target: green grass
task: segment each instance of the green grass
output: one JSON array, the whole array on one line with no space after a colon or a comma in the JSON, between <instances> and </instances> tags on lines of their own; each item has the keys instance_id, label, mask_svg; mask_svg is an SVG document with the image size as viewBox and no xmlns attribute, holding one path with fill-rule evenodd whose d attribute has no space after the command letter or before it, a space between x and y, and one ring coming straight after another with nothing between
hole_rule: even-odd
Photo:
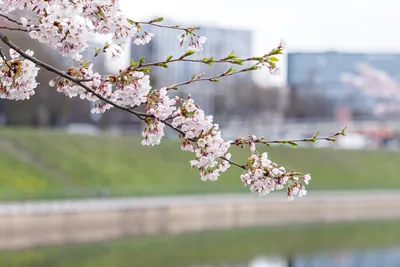
<instances>
[{"instance_id":1,"label":"green grass","mask_svg":"<svg viewBox=\"0 0 400 267\"><path fill-rule=\"evenodd\" d=\"M0 267L31 267L35 266L46 267L108 267L113 266L126 267L130 266L141 267L148 267L189 266L193 264L204 264L243 263L250 261L254 257L262 255L271 255L288 256L329 251L358 251L371 248L375 249L392 247L400 244L398 222L371 222L367 223L350 223L286 226L220 231L212 231L199 234L187 234L175 236L163 236L128 238L105 243L72 245L49 248L42 248L12 252L0 252Z\"/></svg>"},{"instance_id":2,"label":"green grass","mask_svg":"<svg viewBox=\"0 0 400 267\"><path fill-rule=\"evenodd\" d=\"M239 192L247 192L248 188L243 188L239 178L240 169L233 167L217 181L204 183L200 181L198 171L191 169L188 161L193 158L191 153L181 151L179 143L166 140L158 147L143 147L139 138L130 136L116 137L101 135L96 137L77 135L68 135L61 132L45 130L11 129L0 129L0 141L8 146L0 146L0 200L27 199L94 196L102 192L108 192L111 196L134 195L179 194ZM289 169L312 174L313 179L309 185L309 190L371 189L400 188L400 163L399 165L400 153L384 151L354 151L322 149L272 147L267 149L271 159ZM243 163L249 151L233 148L233 160Z\"/></svg>"}]
</instances>

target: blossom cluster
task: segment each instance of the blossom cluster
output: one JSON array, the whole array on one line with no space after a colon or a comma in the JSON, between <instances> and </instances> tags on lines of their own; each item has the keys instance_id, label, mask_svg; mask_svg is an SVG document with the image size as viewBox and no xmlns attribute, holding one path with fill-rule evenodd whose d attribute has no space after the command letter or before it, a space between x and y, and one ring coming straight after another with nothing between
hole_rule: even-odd
<instances>
[{"instance_id":1,"label":"blossom cluster","mask_svg":"<svg viewBox=\"0 0 400 267\"><path fill-rule=\"evenodd\" d=\"M304 196L307 192L304 186L311 180L311 176L308 174L302 176L293 172L287 172L284 167L279 167L279 165L271 161L268 157L268 153L265 152L260 155L253 154L248 158L245 166L245 170L240 177L245 186L249 185L252 193L260 195L266 195L273 191L280 190L287 188L288 199L292 201L297 194L300 197Z\"/></svg>"},{"instance_id":2,"label":"blossom cluster","mask_svg":"<svg viewBox=\"0 0 400 267\"><path fill-rule=\"evenodd\" d=\"M81 99L86 99L92 102L96 102L94 107L91 112L94 113L103 113L113 106L107 102L104 102L104 99L123 107L127 108L131 108L140 106L147 101L147 96L151 89L149 75L146 75L142 72L137 71L129 72L119 76L114 76L112 81L105 78L98 73L92 72L93 64L85 65L78 67L71 67L67 72L70 76L81 81L83 85L85 85L92 90L92 92L88 91L84 88L75 82L65 78L62 78L57 84L57 91L62 93L71 98L79 95ZM55 84L54 79L50 83L50 85Z\"/></svg>"},{"instance_id":3,"label":"blossom cluster","mask_svg":"<svg viewBox=\"0 0 400 267\"><path fill-rule=\"evenodd\" d=\"M36 67L34 63L26 59L21 58L19 54L15 50L10 49L11 60L6 61L5 59L1 58L0 61L0 98L3 98L11 100L21 100L28 99L35 94L34 90L37 86L36 77L38 74L39 68ZM29 50L25 52L32 57L33 51Z\"/></svg>"},{"instance_id":4,"label":"blossom cluster","mask_svg":"<svg viewBox=\"0 0 400 267\"><path fill-rule=\"evenodd\" d=\"M218 124L214 124L212 115L206 116L203 110L199 106L195 104L193 99L189 96L186 100L180 99L182 106L173 114L174 118L172 122L172 126L181 130L181 136L183 139L182 150L187 151L194 152L196 158L190 161L192 167L197 167L200 171L201 179L205 181L209 180L214 181L218 179L220 172L224 172L230 167L229 160L231 155L228 151L231 141L224 141L221 135Z\"/></svg>"},{"instance_id":5,"label":"blossom cluster","mask_svg":"<svg viewBox=\"0 0 400 267\"><path fill-rule=\"evenodd\" d=\"M214 181L218 179L220 172L225 172L230 166L229 162L231 155L228 151L230 145L230 141L224 141L218 128L218 124L213 124L213 116L205 116L204 112L194 101L190 96L185 100L178 97L175 99L169 99L166 88L150 92L147 96L146 109L146 113L153 116L146 118L146 126L142 134L143 138L142 145L159 145L164 134L165 121L172 119L171 125L180 131L180 136L183 140L181 148L185 151L189 151L195 153L195 159L190 161L192 167L197 167L200 171L201 179L205 181L209 180ZM182 104L177 110L175 104Z\"/></svg>"},{"instance_id":6,"label":"blossom cluster","mask_svg":"<svg viewBox=\"0 0 400 267\"><path fill-rule=\"evenodd\" d=\"M151 88L150 83L150 79L149 75L145 75L144 72L133 71L118 77L116 82L113 83L116 89L114 92L117 104L126 107L137 107L141 105L147 101L147 96Z\"/></svg>"},{"instance_id":7,"label":"blossom cluster","mask_svg":"<svg viewBox=\"0 0 400 267\"><path fill-rule=\"evenodd\" d=\"M35 12L36 16L34 19L21 18L21 23L29 32L29 36L58 50L60 54L66 57L71 57L78 61L82 58L81 54L88 46L88 40L95 34L112 35L112 43L124 49L130 37L133 37L133 43L137 45L143 45L148 43L154 35L150 32L144 31L139 23L136 23L129 19L121 12L118 0L81 0L77 1L69 0L53 0L49 1L41 0L0 0L0 14L7 14L15 10L22 10ZM186 31L182 36L181 46L186 36L190 35L189 49L198 50L202 50L202 45L206 40L205 36L200 36L190 31Z\"/></svg>"},{"instance_id":8,"label":"blossom cluster","mask_svg":"<svg viewBox=\"0 0 400 267\"><path fill-rule=\"evenodd\" d=\"M179 35L178 38L181 47L182 47L184 43L185 43L189 35L189 43L188 50L199 51L203 50L203 45L206 41L208 39L204 36L201 36L192 32L186 31L186 32Z\"/></svg>"},{"instance_id":9,"label":"blossom cluster","mask_svg":"<svg viewBox=\"0 0 400 267\"><path fill-rule=\"evenodd\" d=\"M146 113L155 117L150 117L146 118L146 126L141 135L145 138L141 141L143 145L150 145L152 146L160 144L161 140L164 135L164 130L165 125L162 121L169 119L172 114L176 109L175 105L177 100L172 99L168 96L166 87L159 90L154 90L149 93L146 98Z\"/></svg>"}]
</instances>

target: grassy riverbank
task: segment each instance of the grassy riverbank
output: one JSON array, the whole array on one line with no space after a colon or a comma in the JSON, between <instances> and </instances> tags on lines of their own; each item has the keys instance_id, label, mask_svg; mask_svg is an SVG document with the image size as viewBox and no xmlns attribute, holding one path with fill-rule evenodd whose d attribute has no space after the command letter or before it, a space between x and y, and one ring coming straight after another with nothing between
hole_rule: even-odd
<instances>
[{"instance_id":1,"label":"grassy riverbank","mask_svg":"<svg viewBox=\"0 0 400 267\"><path fill-rule=\"evenodd\" d=\"M87 197L103 195L117 196L220 193L229 192L247 192L248 189L243 187L239 179L240 169L233 167L216 182L200 182L198 171L191 169L188 162L192 157L191 153L181 151L176 141L165 141L162 145L155 147L143 147L137 137L124 136L120 137L101 135L95 136L69 135L61 132L46 130L0 129L0 200L37 199L76 197ZM398 179L400 153L384 151L351 151L339 150L274 147L268 149L271 159L289 169L311 173L313 178L310 184L309 190L372 189L391 189L400 187L400 179ZM246 150L234 149L234 160L242 163L248 154Z\"/></svg>"}]
</instances>

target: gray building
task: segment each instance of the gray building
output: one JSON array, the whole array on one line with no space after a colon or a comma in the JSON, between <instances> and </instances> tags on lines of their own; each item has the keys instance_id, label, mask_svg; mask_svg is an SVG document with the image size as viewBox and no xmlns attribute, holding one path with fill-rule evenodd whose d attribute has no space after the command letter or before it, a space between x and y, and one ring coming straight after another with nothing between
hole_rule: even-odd
<instances>
[{"instance_id":1,"label":"gray building","mask_svg":"<svg viewBox=\"0 0 400 267\"><path fill-rule=\"evenodd\" d=\"M341 80L342 74L347 73L357 75L357 67L360 63L367 64L376 69L383 71L395 81L400 82L400 54L376 54L354 53L329 52L323 53L289 53L288 57L287 72L287 82L293 93L298 95L319 94L329 99L336 106L346 106L353 110L356 109L365 112L370 111L377 100L364 94L361 90L356 89L351 86L344 83Z\"/></svg>"},{"instance_id":2,"label":"gray building","mask_svg":"<svg viewBox=\"0 0 400 267\"><path fill-rule=\"evenodd\" d=\"M207 40L203 47L205 49L193 55L189 58L201 58L214 56L215 59L223 58L227 56L234 50L236 55L242 57L248 57L252 56L252 32L248 30L229 29L213 27L201 27L201 30L196 31L199 35L206 36ZM187 48L187 44L182 47L179 46L178 36L181 31L152 27L150 28L145 28L155 35L149 44L142 46L132 45L131 52L131 56L136 60L145 55L145 62L151 62L165 60L167 56L171 55L176 58L184 54ZM252 80L252 72L222 78L219 83L203 82L197 82L187 86L182 86L179 91L186 93L190 93L207 113L213 113L215 104L214 100L216 95L223 95L223 97L229 98L229 89L233 87L248 86ZM205 73L205 77L222 73L229 68L230 64L215 64L211 66L199 63L183 62L177 63L170 63L168 69L153 67L151 71L152 83L152 88L160 88L189 80L193 74ZM164 23L174 25L174 23L168 22ZM240 68L244 66L236 66Z\"/></svg>"}]
</instances>

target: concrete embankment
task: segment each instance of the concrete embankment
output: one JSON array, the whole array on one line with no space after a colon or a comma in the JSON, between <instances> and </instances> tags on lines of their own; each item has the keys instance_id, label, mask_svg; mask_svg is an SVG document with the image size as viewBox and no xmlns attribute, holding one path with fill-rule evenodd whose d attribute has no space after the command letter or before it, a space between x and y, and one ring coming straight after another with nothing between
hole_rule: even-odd
<instances>
[{"instance_id":1,"label":"concrete embankment","mask_svg":"<svg viewBox=\"0 0 400 267\"><path fill-rule=\"evenodd\" d=\"M0 249L18 249L46 245L101 241L120 237L146 235L165 234L172 234L217 229L227 229L265 225L273 225L293 223L310 223L367 220L389 220L400 219L400 191L358 191L354 192L311 192L305 197L289 203L283 195L278 193L263 197L252 196L251 194L160 197L98 199L67 201L6 203L0 204Z\"/></svg>"}]
</instances>

